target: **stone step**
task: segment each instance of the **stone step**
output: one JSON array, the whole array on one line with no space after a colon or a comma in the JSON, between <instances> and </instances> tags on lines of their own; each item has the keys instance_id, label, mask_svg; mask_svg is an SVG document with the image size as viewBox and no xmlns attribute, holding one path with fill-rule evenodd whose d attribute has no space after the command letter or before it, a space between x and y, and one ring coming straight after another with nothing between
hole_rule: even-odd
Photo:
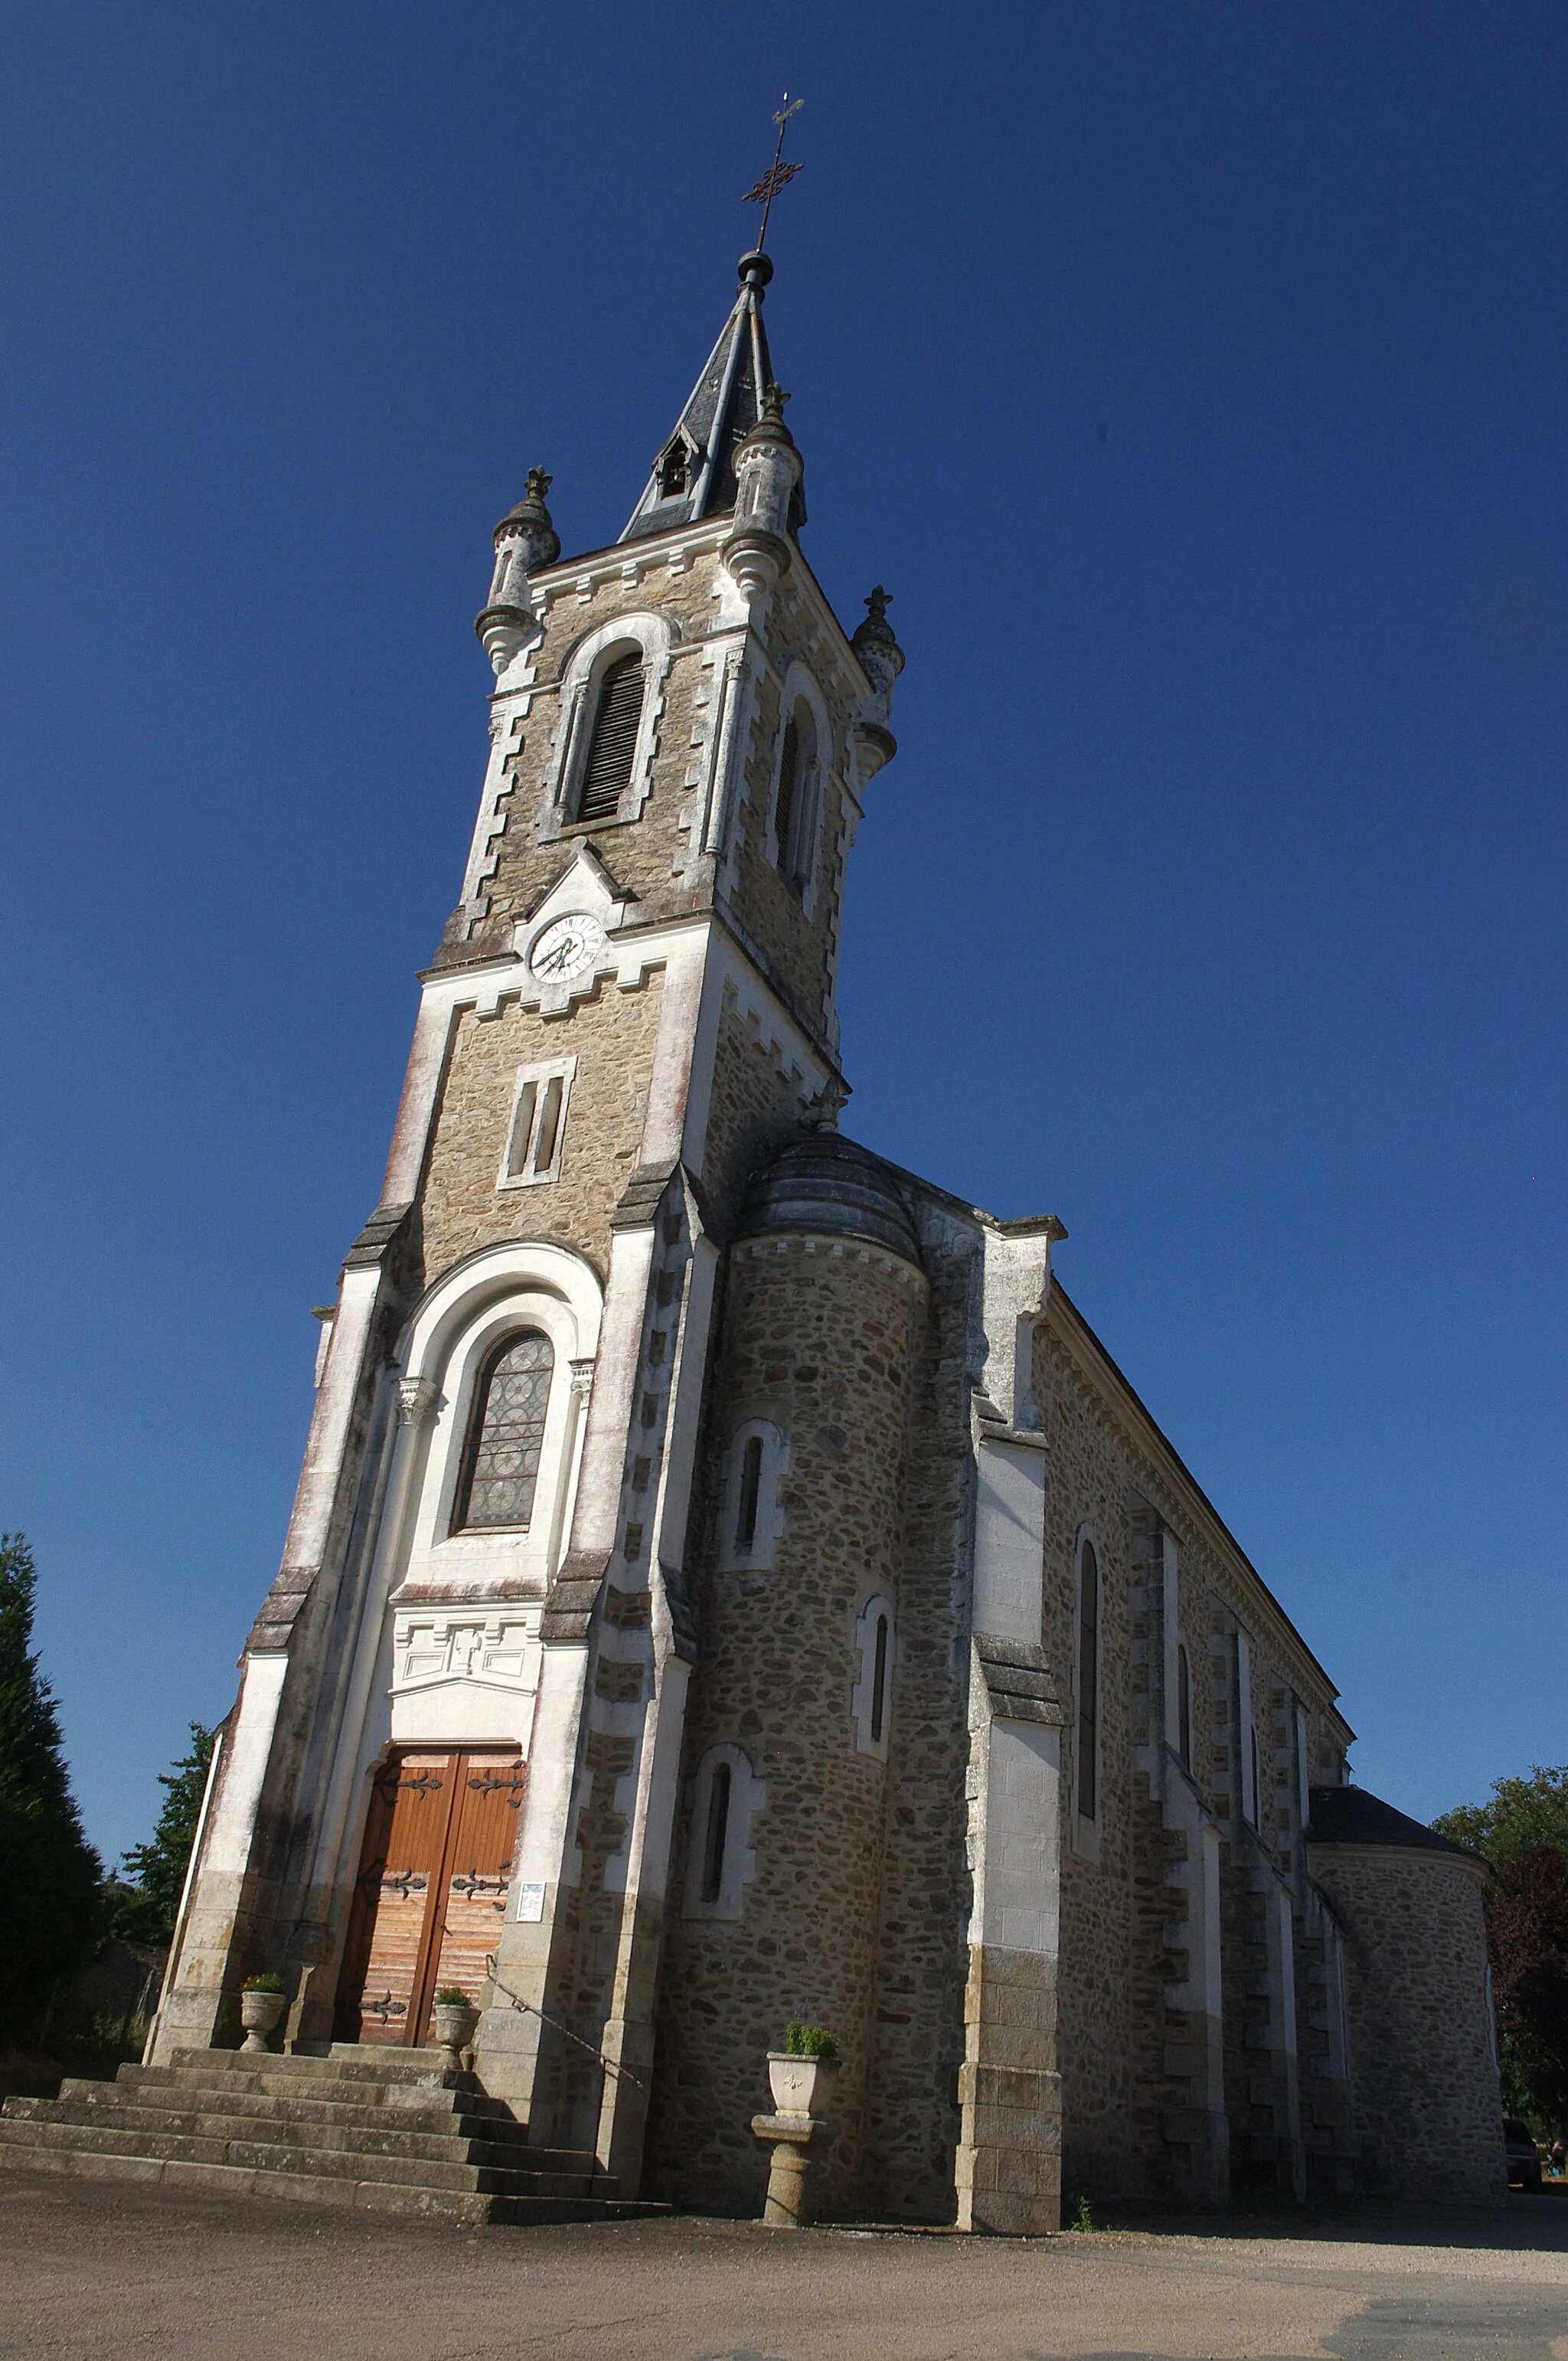
<instances>
[{"instance_id":1,"label":"stone step","mask_svg":"<svg viewBox=\"0 0 1568 2361\"><path fill-rule=\"evenodd\" d=\"M181 2051L168 2068L124 2067L114 2084L71 2078L56 2100L14 2099L0 2105L0 2167L162 2183L181 2190L355 2206L472 2223L622 2218L668 2210L624 2200L589 2152L530 2148L525 2125L471 2076L444 2068L438 2050L389 2052L367 2045L340 2045L327 2057L230 2051Z\"/></svg>"},{"instance_id":2,"label":"stone step","mask_svg":"<svg viewBox=\"0 0 1568 2361\"><path fill-rule=\"evenodd\" d=\"M68 2077L61 2084L58 2103L90 2105L103 2111L130 2107L166 2108L355 2128L432 2133L526 2143L527 2129L499 2103L464 2093L412 2093L391 2104L320 2098L302 2090L277 2092L192 2080L178 2084L140 2079L133 2082L123 2079L113 2083ZM448 2098L460 2103L450 2107L436 2103Z\"/></svg>"},{"instance_id":3,"label":"stone step","mask_svg":"<svg viewBox=\"0 0 1568 2361\"><path fill-rule=\"evenodd\" d=\"M363 2082L385 2085L434 2081L438 2086L478 2091L480 2086L473 2074L446 2066L442 2049L336 2044L326 2056L285 2052L252 2052L242 2049L176 2049L172 2054L169 2071L198 2068L206 2072L242 2077L260 2069L285 2079L312 2082Z\"/></svg>"},{"instance_id":4,"label":"stone step","mask_svg":"<svg viewBox=\"0 0 1568 2361\"><path fill-rule=\"evenodd\" d=\"M366 2157L391 2156L574 2176L589 2185L597 2177L595 2158L568 2152L540 2152L528 2148L522 2126L512 2126L512 2139L487 2137L483 2118L471 2129L404 2127L368 2109L368 2123L356 2125L303 2123L294 2114L257 2115L247 2110L104 2103L63 2094L58 2101L19 2102L3 2120L44 2122L92 2131L102 2129L136 2136L186 2136L207 2141L244 2140L254 2145L279 2145Z\"/></svg>"},{"instance_id":5,"label":"stone step","mask_svg":"<svg viewBox=\"0 0 1568 2361\"><path fill-rule=\"evenodd\" d=\"M36 2114L19 2115L9 2112L0 2115L0 2152L21 2155L60 2150L128 2158L236 2167L269 2174L352 2180L372 2178L379 2182L444 2192L610 2201L619 2193L586 2174L549 2174L494 2165L320 2148L300 2141L244 2139L222 2134L212 2137L146 2128L123 2130L104 2125L81 2125Z\"/></svg>"},{"instance_id":6,"label":"stone step","mask_svg":"<svg viewBox=\"0 0 1568 2361\"><path fill-rule=\"evenodd\" d=\"M232 2097L237 2103L260 2094L286 2103L334 2105L355 2111L386 2112L397 2120L409 2112L470 2113L510 2120L510 2109L475 2088L457 2090L433 2083L384 2084L329 2078L314 2081L269 2070L266 2062L258 2060L253 2070L244 2073L210 2070L201 2065L148 2068L124 2065L115 2078L120 2085L166 2096L177 2103L190 2092L210 2092L215 2104Z\"/></svg>"},{"instance_id":7,"label":"stone step","mask_svg":"<svg viewBox=\"0 0 1568 2361\"><path fill-rule=\"evenodd\" d=\"M482 2191L465 2193L375 2180L280 2171L275 2169L103 2153L94 2150L20 2147L0 2140L0 2166L101 2180L160 2184L178 2193L286 2201L445 2220L464 2225L537 2224L653 2217L669 2213L663 2204L618 2199L509 2195Z\"/></svg>"}]
</instances>

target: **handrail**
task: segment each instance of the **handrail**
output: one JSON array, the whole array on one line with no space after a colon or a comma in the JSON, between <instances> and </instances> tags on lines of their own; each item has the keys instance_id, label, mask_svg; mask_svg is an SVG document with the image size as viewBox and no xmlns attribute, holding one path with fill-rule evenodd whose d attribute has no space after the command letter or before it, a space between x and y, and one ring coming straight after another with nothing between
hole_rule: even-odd
<instances>
[{"instance_id":1,"label":"handrail","mask_svg":"<svg viewBox=\"0 0 1568 2361\"><path fill-rule=\"evenodd\" d=\"M583 2039L559 2020L513 1993L500 1982L496 1972L496 1954L488 1954L486 1958L486 1967L492 1986L516 2009L532 2014L596 2058L606 2070L630 2081L638 2089L645 2092L646 2086L630 2070L611 2059L593 2044Z\"/></svg>"}]
</instances>

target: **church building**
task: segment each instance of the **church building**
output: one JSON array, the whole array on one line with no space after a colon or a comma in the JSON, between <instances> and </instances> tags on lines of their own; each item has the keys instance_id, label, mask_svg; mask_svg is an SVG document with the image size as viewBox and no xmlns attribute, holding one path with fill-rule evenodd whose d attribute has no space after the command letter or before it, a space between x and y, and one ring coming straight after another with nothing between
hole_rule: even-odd
<instances>
[{"instance_id":1,"label":"church building","mask_svg":"<svg viewBox=\"0 0 1568 2361\"><path fill-rule=\"evenodd\" d=\"M790 2019L830 2027L842 2065L816 2184L824 2216L1039 2233L1080 2198L1188 2203L1365 2191L1497 2202L1504 2168L1476 1861L1352 1784L1334 1685L1057 1276L1061 1222L997 1219L847 1137L836 986L847 871L861 820L896 829L892 709L904 661L880 587L847 625L810 569L803 472L762 325L772 260L751 251L725 324L617 540L563 559L540 469L499 525L478 634L494 672L488 763L460 897L428 968L385 1179L321 1329L315 1411L282 1564L247 1637L142 2084L237 2047L245 1979L270 1971L287 1992L263 2095L334 2061L350 2077L429 2060L435 1994L455 1987L480 2006L471 2071L516 2160L578 2158L620 2199L759 2213L769 2157L751 2128Z\"/></svg>"}]
</instances>

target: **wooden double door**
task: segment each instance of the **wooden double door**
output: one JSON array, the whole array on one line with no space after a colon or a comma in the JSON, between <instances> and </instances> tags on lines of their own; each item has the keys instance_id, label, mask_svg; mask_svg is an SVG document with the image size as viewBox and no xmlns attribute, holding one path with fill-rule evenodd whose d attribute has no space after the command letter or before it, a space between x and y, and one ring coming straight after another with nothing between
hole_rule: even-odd
<instances>
[{"instance_id":1,"label":"wooden double door","mask_svg":"<svg viewBox=\"0 0 1568 2361\"><path fill-rule=\"evenodd\" d=\"M503 1927L527 1777L516 1748L430 1749L402 1752L377 1773L338 1993L334 2033L338 2039L416 2046L433 2039L431 2014L435 1991L455 1985L476 2001Z\"/></svg>"}]
</instances>

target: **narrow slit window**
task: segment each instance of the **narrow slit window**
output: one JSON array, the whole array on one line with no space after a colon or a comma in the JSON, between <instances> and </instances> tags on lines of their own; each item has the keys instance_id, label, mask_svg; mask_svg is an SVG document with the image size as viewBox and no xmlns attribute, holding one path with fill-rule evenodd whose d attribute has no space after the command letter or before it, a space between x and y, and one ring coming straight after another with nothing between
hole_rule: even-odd
<instances>
[{"instance_id":1,"label":"narrow slit window","mask_svg":"<svg viewBox=\"0 0 1568 2361\"><path fill-rule=\"evenodd\" d=\"M799 764L799 732L796 719L792 717L784 732L775 809L775 837L780 868L787 873L794 819L796 782Z\"/></svg>"},{"instance_id":2,"label":"narrow slit window","mask_svg":"<svg viewBox=\"0 0 1568 2361\"><path fill-rule=\"evenodd\" d=\"M796 705L784 730L774 815L774 839L779 870L796 895L803 891L810 863L816 828L816 727L810 707L802 701Z\"/></svg>"},{"instance_id":3,"label":"narrow slit window","mask_svg":"<svg viewBox=\"0 0 1568 2361\"><path fill-rule=\"evenodd\" d=\"M554 1163L559 1134L565 1083L565 1078L557 1073L545 1082L532 1167L536 1174L546 1173Z\"/></svg>"},{"instance_id":4,"label":"narrow slit window","mask_svg":"<svg viewBox=\"0 0 1568 2361\"><path fill-rule=\"evenodd\" d=\"M1187 1651L1184 1645L1179 1645L1177 1655L1177 1705L1179 1753L1183 1766L1190 1772L1191 1766L1190 1673Z\"/></svg>"},{"instance_id":5,"label":"narrow slit window","mask_svg":"<svg viewBox=\"0 0 1568 2361\"><path fill-rule=\"evenodd\" d=\"M1091 1543L1084 1543L1080 1560L1077 1773L1078 1813L1091 1821L1097 1817L1097 1730L1100 1591L1097 1559Z\"/></svg>"},{"instance_id":6,"label":"narrow slit window","mask_svg":"<svg viewBox=\"0 0 1568 2361\"><path fill-rule=\"evenodd\" d=\"M715 1767L711 1777L704 1849L703 1902L707 1905L718 1903L722 1893L726 1857L732 1774L730 1765L723 1762Z\"/></svg>"},{"instance_id":7,"label":"narrow slit window","mask_svg":"<svg viewBox=\"0 0 1568 2361\"><path fill-rule=\"evenodd\" d=\"M554 1181L558 1178L576 1060L573 1058L526 1067L518 1071L515 1095L504 1156L497 1180L498 1189L521 1188Z\"/></svg>"},{"instance_id":8,"label":"narrow slit window","mask_svg":"<svg viewBox=\"0 0 1568 2361\"><path fill-rule=\"evenodd\" d=\"M881 1744L884 1725L888 1664L889 1620L885 1614L881 1614L876 1622L871 1720L871 1736L874 1744Z\"/></svg>"},{"instance_id":9,"label":"narrow slit window","mask_svg":"<svg viewBox=\"0 0 1568 2361\"><path fill-rule=\"evenodd\" d=\"M744 1445L735 1542L737 1554L751 1553L755 1541L762 1478L763 1446L761 1435L751 1435Z\"/></svg>"},{"instance_id":10,"label":"narrow slit window","mask_svg":"<svg viewBox=\"0 0 1568 2361\"><path fill-rule=\"evenodd\" d=\"M477 1390L453 1530L494 1529L526 1530L532 1518L539 1472L554 1360L550 1340L536 1332L525 1332L503 1341L485 1367Z\"/></svg>"},{"instance_id":11,"label":"narrow slit window","mask_svg":"<svg viewBox=\"0 0 1568 2361\"><path fill-rule=\"evenodd\" d=\"M520 1177L530 1169L530 1148L533 1134L539 1087L537 1082L530 1080L521 1086L515 1109L508 1159L508 1175L511 1178Z\"/></svg>"},{"instance_id":12,"label":"narrow slit window","mask_svg":"<svg viewBox=\"0 0 1568 2361\"><path fill-rule=\"evenodd\" d=\"M642 659L640 652L631 652L610 664L600 680L591 737L585 763L576 815L581 821L598 820L614 816L631 776L642 703Z\"/></svg>"}]
</instances>

